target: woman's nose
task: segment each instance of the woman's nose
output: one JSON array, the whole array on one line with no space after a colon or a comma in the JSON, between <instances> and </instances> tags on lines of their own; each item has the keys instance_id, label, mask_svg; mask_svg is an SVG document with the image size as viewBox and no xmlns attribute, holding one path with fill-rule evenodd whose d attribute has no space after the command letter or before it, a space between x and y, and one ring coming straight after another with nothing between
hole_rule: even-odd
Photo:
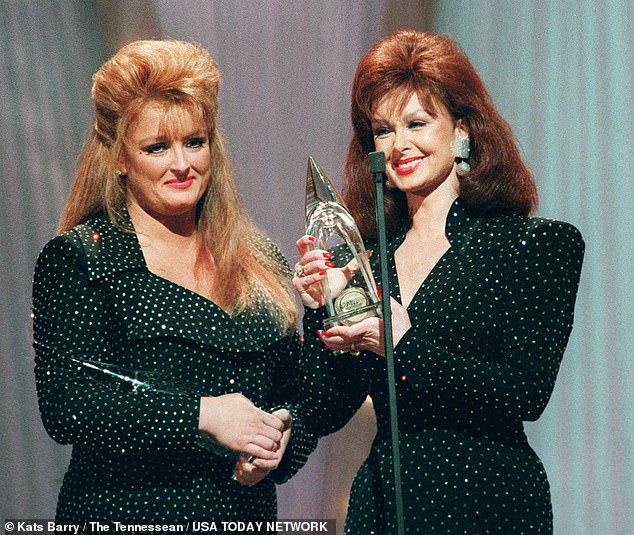
<instances>
[{"instance_id":1,"label":"woman's nose","mask_svg":"<svg viewBox=\"0 0 634 535\"><path fill-rule=\"evenodd\" d=\"M172 146L172 152L173 156L171 165L173 172L180 174L186 173L190 170L190 166L184 147L178 146Z\"/></svg>"},{"instance_id":2,"label":"woman's nose","mask_svg":"<svg viewBox=\"0 0 634 535\"><path fill-rule=\"evenodd\" d=\"M411 148L411 144L409 138L408 133L406 129L396 129L395 131L394 144L394 148L400 152L409 148Z\"/></svg>"}]
</instances>

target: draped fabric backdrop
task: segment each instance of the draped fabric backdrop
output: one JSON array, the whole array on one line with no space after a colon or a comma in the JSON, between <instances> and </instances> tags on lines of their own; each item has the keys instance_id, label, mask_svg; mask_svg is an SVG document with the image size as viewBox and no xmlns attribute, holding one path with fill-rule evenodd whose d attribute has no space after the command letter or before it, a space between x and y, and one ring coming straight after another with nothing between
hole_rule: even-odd
<instances>
[{"instance_id":1,"label":"draped fabric backdrop","mask_svg":"<svg viewBox=\"0 0 634 535\"><path fill-rule=\"evenodd\" d=\"M588 245L573 332L550 405L538 421L526 425L531 443L543 460L552 484L556 535L625 535L634 533L634 434L633 417L634 377L631 357L634 310L632 220L634 149L632 142L633 4L628 0L554 0L547 2L509 0L369 1L195 0L0 0L0 157L3 173L0 201L0 383L1 445L0 517L51 518L70 448L57 445L43 432L34 390L30 324L31 277L35 259L42 245L51 237L64 202L79 150L93 115L89 94L92 73L120 45L135 38L179 38L198 42L210 50L224 73L219 121L230 148L241 193L255 220L280 244L292 264L296 259L293 243L303 230L304 181L308 156L312 155L338 184L350 134L348 107L350 83L358 60L371 44L394 28L430 29L449 34L460 42L482 76L502 114L507 118L537 179L541 195L539 214L571 221L580 228ZM369 404L341 431L325 439L296 478L279 488L281 518L343 518L351 478L368 450L375 429Z\"/></svg>"}]
</instances>

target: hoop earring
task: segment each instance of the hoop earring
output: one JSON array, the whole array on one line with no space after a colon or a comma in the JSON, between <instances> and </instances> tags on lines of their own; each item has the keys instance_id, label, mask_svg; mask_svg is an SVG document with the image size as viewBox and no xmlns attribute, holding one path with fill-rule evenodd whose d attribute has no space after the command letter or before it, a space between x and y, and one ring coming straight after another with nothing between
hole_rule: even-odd
<instances>
[{"instance_id":1,"label":"hoop earring","mask_svg":"<svg viewBox=\"0 0 634 535\"><path fill-rule=\"evenodd\" d=\"M470 140L468 136L464 138L456 138L456 150L455 157L457 169L458 172L463 173L470 171L471 167L468 161L470 153Z\"/></svg>"}]
</instances>

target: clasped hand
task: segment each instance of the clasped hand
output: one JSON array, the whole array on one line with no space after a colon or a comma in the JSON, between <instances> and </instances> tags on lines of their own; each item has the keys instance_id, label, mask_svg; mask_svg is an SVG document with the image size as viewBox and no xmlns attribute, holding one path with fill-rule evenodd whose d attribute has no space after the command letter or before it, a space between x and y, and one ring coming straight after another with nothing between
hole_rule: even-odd
<instances>
[{"instance_id":1,"label":"clasped hand","mask_svg":"<svg viewBox=\"0 0 634 535\"><path fill-rule=\"evenodd\" d=\"M257 407L247 398L239 393L200 398L199 430L210 435L221 446L241 454L235 466L234 474L239 482L246 485L253 485L259 482L272 470L276 469L280 463L290 438L291 428L291 413L286 409L279 409L271 413L265 411Z\"/></svg>"},{"instance_id":2,"label":"clasped hand","mask_svg":"<svg viewBox=\"0 0 634 535\"><path fill-rule=\"evenodd\" d=\"M331 260L332 254L328 251L313 249L314 237L305 235L295 243L301 259L296 265L292 283L306 307L315 309L324 305L323 281L327 278L332 295L335 296L345 288L348 282L358 268L355 261L342 268L335 268ZM383 320L372 316L350 326L335 326L328 329L318 331L319 338L331 349L353 352L360 350L369 350L384 357ZM390 299L392 314L392 332L394 346L398 343L411 326L407 309L391 297Z\"/></svg>"}]
</instances>

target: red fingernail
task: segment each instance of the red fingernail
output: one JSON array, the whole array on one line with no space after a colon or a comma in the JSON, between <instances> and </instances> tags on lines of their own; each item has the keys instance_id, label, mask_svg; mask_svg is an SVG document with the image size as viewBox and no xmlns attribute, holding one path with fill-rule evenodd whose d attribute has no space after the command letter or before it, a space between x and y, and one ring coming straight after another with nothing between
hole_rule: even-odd
<instances>
[{"instance_id":1,"label":"red fingernail","mask_svg":"<svg viewBox=\"0 0 634 535\"><path fill-rule=\"evenodd\" d=\"M314 243L316 238L312 236L308 236L308 240L312 243L313 241Z\"/></svg>"},{"instance_id":2,"label":"red fingernail","mask_svg":"<svg viewBox=\"0 0 634 535\"><path fill-rule=\"evenodd\" d=\"M329 337L333 335L327 331L322 331L322 335L325 337Z\"/></svg>"},{"instance_id":3,"label":"red fingernail","mask_svg":"<svg viewBox=\"0 0 634 535\"><path fill-rule=\"evenodd\" d=\"M320 276L324 276L326 275L326 271L320 271L319 274Z\"/></svg>"},{"instance_id":4,"label":"red fingernail","mask_svg":"<svg viewBox=\"0 0 634 535\"><path fill-rule=\"evenodd\" d=\"M332 253L328 252L324 252L323 254L324 258L330 259L331 257L332 259Z\"/></svg>"},{"instance_id":5,"label":"red fingernail","mask_svg":"<svg viewBox=\"0 0 634 535\"><path fill-rule=\"evenodd\" d=\"M330 261L326 261L325 264L328 267L333 267L335 266L334 262Z\"/></svg>"}]
</instances>

